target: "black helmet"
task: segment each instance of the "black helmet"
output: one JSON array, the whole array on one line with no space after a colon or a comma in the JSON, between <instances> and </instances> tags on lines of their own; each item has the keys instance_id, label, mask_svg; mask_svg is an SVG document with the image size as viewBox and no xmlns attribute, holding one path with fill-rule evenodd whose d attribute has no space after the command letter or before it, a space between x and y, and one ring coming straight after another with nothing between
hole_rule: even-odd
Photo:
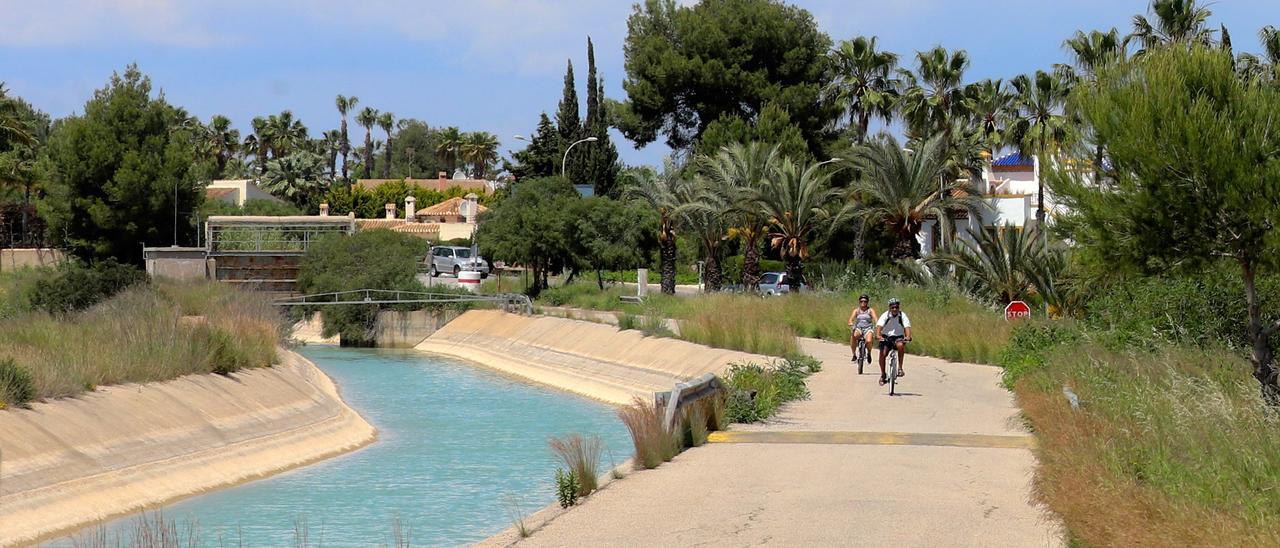
<instances>
[{"instance_id":1,"label":"black helmet","mask_svg":"<svg viewBox=\"0 0 1280 548\"><path fill-rule=\"evenodd\" d=\"M869 301L869 296L866 294L861 294L858 300L861 301Z\"/></svg>"}]
</instances>

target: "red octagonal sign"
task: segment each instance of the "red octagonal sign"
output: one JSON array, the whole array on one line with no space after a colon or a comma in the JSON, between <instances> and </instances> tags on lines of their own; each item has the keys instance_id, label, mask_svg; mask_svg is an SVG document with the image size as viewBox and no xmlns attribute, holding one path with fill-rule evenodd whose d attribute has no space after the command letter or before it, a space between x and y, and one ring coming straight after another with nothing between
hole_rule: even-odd
<instances>
[{"instance_id":1,"label":"red octagonal sign","mask_svg":"<svg viewBox=\"0 0 1280 548\"><path fill-rule=\"evenodd\" d=\"M1012 301L1005 307L1005 316L1006 320L1010 320L1020 318L1031 318L1031 309L1024 301Z\"/></svg>"}]
</instances>

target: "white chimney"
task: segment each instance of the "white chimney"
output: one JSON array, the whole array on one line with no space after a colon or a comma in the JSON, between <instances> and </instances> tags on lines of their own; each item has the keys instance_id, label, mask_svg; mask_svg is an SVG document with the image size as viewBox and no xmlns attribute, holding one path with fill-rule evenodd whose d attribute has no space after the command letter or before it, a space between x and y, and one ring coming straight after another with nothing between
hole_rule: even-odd
<instances>
[{"instance_id":1,"label":"white chimney","mask_svg":"<svg viewBox=\"0 0 1280 548\"><path fill-rule=\"evenodd\" d=\"M395 211L397 206L393 203L386 203L385 206L385 218L389 220L393 220L396 218Z\"/></svg>"},{"instance_id":2,"label":"white chimney","mask_svg":"<svg viewBox=\"0 0 1280 548\"><path fill-rule=\"evenodd\" d=\"M413 196L407 196L405 199L405 217L406 221L413 221L415 217L416 211L416 198Z\"/></svg>"},{"instance_id":3,"label":"white chimney","mask_svg":"<svg viewBox=\"0 0 1280 548\"><path fill-rule=\"evenodd\" d=\"M320 216L325 217L329 216L329 203L320 203Z\"/></svg>"},{"instance_id":4,"label":"white chimney","mask_svg":"<svg viewBox=\"0 0 1280 548\"><path fill-rule=\"evenodd\" d=\"M478 196L473 193L469 193L465 196L466 202L465 215L467 223L474 224L478 213L478 203L477 205Z\"/></svg>"}]
</instances>

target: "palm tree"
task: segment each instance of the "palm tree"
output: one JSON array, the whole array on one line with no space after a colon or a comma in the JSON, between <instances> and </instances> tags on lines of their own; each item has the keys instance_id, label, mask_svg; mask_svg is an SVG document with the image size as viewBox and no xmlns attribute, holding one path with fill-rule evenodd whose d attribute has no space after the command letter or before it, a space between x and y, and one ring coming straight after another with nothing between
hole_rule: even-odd
<instances>
[{"instance_id":1,"label":"palm tree","mask_svg":"<svg viewBox=\"0 0 1280 548\"><path fill-rule=\"evenodd\" d=\"M942 135L938 135L913 149L904 149L892 135L883 134L878 138L854 150L851 162L861 175L850 187L850 197L857 197L857 202L852 201L842 209L839 219L852 218L866 226L883 226L896 240L891 256L897 259L917 257L916 238L927 218L945 219L958 210L968 210L974 215L983 205L981 199L965 180L945 180L947 158Z\"/></svg>"},{"instance_id":2,"label":"palm tree","mask_svg":"<svg viewBox=\"0 0 1280 548\"><path fill-rule=\"evenodd\" d=\"M746 144L736 143L723 148L715 156L703 157L698 160L701 173L712 187L714 196L719 196L725 205L719 213L724 216L728 225L727 236L741 238L744 248L741 282L747 292L758 292L760 276L760 240L766 233L766 219L757 204L759 192L766 180L773 177L783 159L778 145L770 146L756 141Z\"/></svg>"},{"instance_id":3,"label":"palm tree","mask_svg":"<svg viewBox=\"0 0 1280 548\"><path fill-rule=\"evenodd\" d=\"M330 130L323 133L323 147L324 155L327 159L328 170L331 179L337 179L338 175L337 170L337 157L341 150L342 136L340 130Z\"/></svg>"},{"instance_id":4,"label":"palm tree","mask_svg":"<svg viewBox=\"0 0 1280 548\"><path fill-rule=\"evenodd\" d=\"M205 136L205 144L215 159L217 168L216 176L220 178L225 176L224 174L228 161L235 155L240 145L240 135L238 130L232 128L230 119L222 115L214 115L206 129Z\"/></svg>"},{"instance_id":5,"label":"palm tree","mask_svg":"<svg viewBox=\"0 0 1280 548\"><path fill-rule=\"evenodd\" d=\"M809 245L816 232L832 215L826 206L838 201L841 191L830 187L832 171L824 169L819 162L805 166L793 160L783 160L757 191L756 203L766 220L770 245L785 260L788 281L791 291L798 292L805 280L803 261L809 257Z\"/></svg>"},{"instance_id":6,"label":"palm tree","mask_svg":"<svg viewBox=\"0 0 1280 548\"><path fill-rule=\"evenodd\" d=\"M363 169L363 175L366 179L371 178L371 174L373 163L372 129L377 122L378 116L378 111L366 106L357 116L357 123L366 129L366 134L364 142Z\"/></svg>"},{"instance_id":7,"label":"palm tree","mask_svg":"<svg viewBox=\"0 0 1280 548\"><path fill-rule=\"evenodd\" d=\"M461 156L465 162L472 166L472 177L484 178L489 166L498 160L497 148L499 144L496 136L488 132L469 132L462 135L458 146L461 151Z\"/></svg>"},{"instance_id":8,"label":"palm tree","mask_svg":"<svg viewBox=\"0 0 1280 548\"><path fill-rule=\"evenodd\" d=\"M1003 305L1015 300L1023 300L1035 286L1034 279L1028 274L1037 268L1032 264L1040 260L1043 253L1034 227L1023 230L1017 227L1004 226L994 230L970 229L970 240L961 240L960 248L943 250L929 258L929 262L944 264L955 268L957 275L968 279L979 292L989 295Z\"/></svg>"},{"instance_id":9,"label":"palm tree","mask_svg":"<svg viewBox=\"0 0 1280 548\"><path fill-rule=\"evenodd\" d=\"M963 85L963 76L969 64L969 58L964 50L950 52L939 46L929 50L917 53L917 73L900 69L899 73L903 78L904 91L898 103L900 112L907 123L910 135L920 137L941 133L950 134L954 126L965 118L965 89Z\"/></svg>"},{"instance_id":10,"label":"palm tree","mask_svg":"<svg viewBox=\"0 0 1280 548\"><path fill-rule=\"evenodd\" d=\"M0 82L0 143L8 142L23 145L34 145L37 141L36 137L29 124L24 121L20 113L18 100L9 97L3 82Z\"/></svg>"},{"instance_id":11,"label":"palm tree","mask_svg":"<svg viewBox=\"0 0 1280 548\"><path fill-rule=\"evenodd\" d=\"M447 170L451 173L456 169L457 160L462 151L463 140L461 131L456 127L451 126L441 129L437 137L437 148L436 153L443 164L447 166Z\"/></svg>"},{"instance_id":12,"label":"palm tree","mask_svg":"<svg viewBox=\"0 0 1280 548\"><path fill-rule=\"evenodd\" d=\"M993 156L1004 143L1004 133L1009 123L1014 97L1002 79L985 79L969 86L966 91L966 108L973 117L975 129L987 152Z\"/></svg>"},{"instance_id":13,"label":"palm tree","mask_svg":"<svg viewBox=\"0 0 1280 548\"><path fill-rule=\"evenodd\" d=\"M339 150L343 160L342 169L342 179L348 179L348 165L350 149L348 134L347 116L349 112L353 111L358 104L359 100L356 96L347 97L342 95L337 95L335 102L336 106L341 116Z\"/></svg>"},{"instance_id":14,"label":"palm tree","mask_svg":"<svg viewBox=\"0 0 1280 548\"><path fill-rule=\"evenodd\" d=\"M660 173L647 166L631 169L625 173L623 195L625 199L640 201L655 211L659 218L658 231L661 285L661 292L671 295L675 295L676 257L677 250L676 233L680 228L680 217L677 212L680 205L678 196L692 194L689 190L690 181L682 176L681 169L670 157L664 161L664 169Z\"/></svg>"},{"instance_id":15,"label":"palm tree","mask_svg":"<svg viewBox=\"0 0 1280 548\"><path fill-rule=\"evenodd\" d=\"M245 149L254 151L255 157L255 161L258 167L258 172L260 176L265 174L267 168L266 164L269 158L268 152L271 141L269 135L270 131L267 119L260 116L252 119L251 126L253 130L252 134L246 137L244 145Z\"/></svg>"},{"instance_id":16,"label":"palm tree","mask_svg":"<svg viewBox=\"0 0 1280 548\"><path fill-rule=\"evenodd\" d=\"M301 207L307 207L312 197L324 192L323 169L323 158L311 152L301 151L268 162L268 170L261 180L262 189L276 196L284 198Z\"/></svg>"},{"instance_id":17,"label":"palm tree","mask_svg":"<svg viewBox=\"0 0 1280 548\"><path fill-rule=\"evenodd\" d=\"M273 158L282 158L303 147L308 140L307 129L300 121L295 119L291 110L284 110L278 115L269 116L267 123L268 147Z\"/></svg>"},{"instance_id":18,"label":"palm tree","mask_svg":"<svg viewBox=\"0 0 1280 548\"><path fill-rule=\"evenodd\" d=\"M1214 31L1207 27L1207 21L1212 13L1208 7L1197 3L1197 0L1152 0L1149 11L1154 16L1154 20L1150 20L1144 15L1135 15L1132 21L1133 31L1125 41L1137 40L1141 47L1139 54L1148 50L1171 44L1193 45L1191 44L1212 45L1214 41Z\"/></svg>"},{"instance_id":19,"label":"palm tree","mask_svg":"<svg viewBox=\"0 0 1280 548\"><path fill-rule=\"evenodd\" d=\"M390 112L382 112L377 119L378 126L383 130L386 135L386 139L384 149L384 162L381 172L381 177L385 179L390 178L392 159L392 130L394 126L394 115Z\"/></svg>"},{"instance_id":20,"label":"palm tree","mask_svg":"<svg viewBox=\"0 0 1280 548\"><path fill-rule=\"evenodd\" d=\"M1072 129L1069 117L1064 112L1070 89L1068 84L1060 75L1038 70L1032 78L1021 74L1011 82L1016 92L1015 107L1015 119L1009 131L1009 139L1022 154L1037 157L1041 164L1063 144L1069 136ZM1038 183L1037 221L1042 227L1045 220L1044 191L1044 176L1039 176Z\"/></svg>"},{"instance_id":21,"label":"palm tree","mask_svg":"<svg viewBox=\"0 0 1280 548\"><path fill-rule=\"evenodd\" d=\"M867 135L869 123L872 118L883 118L887 123L891 120L899 82L894 76L899 57L891 52L877 50L876 37L859 37L852 40L842 41L831 53L834 77L823 93L838 106L848 121L849 127L856 128L856 143L862 143Z\"/></svg>"},{"instance_id":22,"label":"palm tree","mask_svg":"<svg viewBox=\"0 0 1280 548\"><path fill-rule=\"evenodd\" d=\"M1070 38L1064 41L1064 46L1072 57L1073 63L1073 75L1078 74L1084 82L1090 85L1096 82L1099 71L1107 67L1124 61L1126 54L1125 41L1121 37L1117 29L1113 28L1107 32L1093 31L1087 34L1079 30ZM1094 147L1093 170L1093 180L1095 185L1100 184L1105 150L1101 142L1096 142Z\"/></svg>"}]
</instances>

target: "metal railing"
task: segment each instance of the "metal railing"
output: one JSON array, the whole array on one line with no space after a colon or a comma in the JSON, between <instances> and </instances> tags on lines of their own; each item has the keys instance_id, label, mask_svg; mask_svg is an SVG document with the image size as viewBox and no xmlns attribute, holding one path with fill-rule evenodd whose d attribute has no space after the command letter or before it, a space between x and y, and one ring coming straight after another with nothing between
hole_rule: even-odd
<instances>
[{"instance_id":1,"label":"metal railing","mask_svg":"<svg viewBox=\"0 0 1280 548\"><path fill-rule=\"evenodd\" d=\"M707 397L711 397L726 389L719 377L711 373L707 373L695 379L678 383L668 392L655 392L655 401L658 406L665 408L664 417L664 424L669 428L674 430L681 416L680 411L697 401Z\"/></svg>"},{"instance_id":2,"label":"metal railing","mask_svg":"<svg viewBox=\"0 0 1280 548\"><path fill-rule=\"evenodd\" d=\"M489 295L371 289L353 290L287 297L275 300L273 304L277 306L312 306L424 304L461 303L495 303L508 312L531 314L533 309L531 301L527 295L510 293Z\"/></svg>"}]
</instances>

